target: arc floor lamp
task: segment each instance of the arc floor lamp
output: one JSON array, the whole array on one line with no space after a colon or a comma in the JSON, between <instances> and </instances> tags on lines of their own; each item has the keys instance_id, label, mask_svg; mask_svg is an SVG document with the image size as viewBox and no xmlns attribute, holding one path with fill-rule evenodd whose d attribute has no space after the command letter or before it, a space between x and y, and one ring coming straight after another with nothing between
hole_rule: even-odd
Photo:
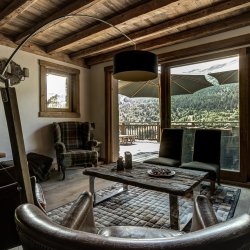
<instances>
[{"instance_id":1,"label":"arc floor lamp","mask_svg":"<svg viewBox=\"0 0 250 250\"><path fill-rule=\"evenodd\" d=\"M11 86L11 82L6 71L11 63L14 56L28 40L32 38L37 32L54 22L70 17L77 17L75 16L91 18L106 24L114 28L129 40L134 45L134 50L124 51L115 55L113 59L113 75L115 79L126 81L144 81L151 80L157 77L158 71L158 67L157 56L151 52L136 50L136 43L119 29L106 21L93 16L82 14L75 14L73 15L65 15L54 19L47 23L28 35L16 48L6 61L0 73L0 81L5 86L1 87L1 94L4 106L11 146L13 158L17 176L17 180L19 184L20 197L22 202L26 202L33 203L33 198L27 161L21 124L15 88Z\"/></svg>"}]
</instances>

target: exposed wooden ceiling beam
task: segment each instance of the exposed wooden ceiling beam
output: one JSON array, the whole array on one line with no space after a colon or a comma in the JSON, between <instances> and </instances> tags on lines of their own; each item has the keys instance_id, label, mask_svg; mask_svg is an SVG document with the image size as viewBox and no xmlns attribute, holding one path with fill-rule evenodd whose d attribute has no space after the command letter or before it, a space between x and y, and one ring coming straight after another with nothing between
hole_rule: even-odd
<instances>
[{"instance_id":1,"label":"exposed wooden ceiling beam","mask_svg":"<svg viewBox=\"0 0 250 250\"><path fill-rule=\"evenodd\" d=\"M137 17L146 13L148 14L151 12L170 4L174 2L177 2L179 0L164 0L158 1L152 0L145 3L122 13L120 13L107 20L105 20L113 25L117 25L120 24ZM59 41L55 42L55 43L48 46L47 47L47 51L48 53L61 51L67 49L67 47L72 45L72 43L77 42L79 43L79 41L89 36L106 30L110 27L103 23L100 23L88 29L83 29L80 31L70 36L66 37Z\"/></svg>"},{"instance_id":2,"label":"exposed wooden ceiling beam","mask_svg":"<svg viewBox=\"0 0 250 250\"><path fill-rule=\"evenodd\" d=\"M17 1L12 1L11 3L7 5L7 7L3 9L0 13L0 26L4 25L12 19L19 15L24 11L31 5L38 0L15 0Z\"/></svg>"},{"instance_id":3,"label":"exposed wooden ceiling beam","mask_svg":"<svg viewBox=\"0 0 250 250\"><path fill-rule=\"evenodd\" d=\"M186 58L194 57L199 55L222 51L226 49L231 49L250 46L250 34L245 34L247 35L243 35L218 41L212 42L206 45L202 44L203 45L198 45L188 49L182 49L165 53L159 55L159 61L162 62L168 62Z\"/></svg>"},{"instance_id":4,"label":"exposed wooden ceiling beam","mask_svg":"<svg viewBox=\"0 0 250 250\"><path fill-rule=\"evenodd\" d=\"M78 0L76 1L71 1L73 2L69 5L66 5L65 7L58 11L54 13L45 19L35 25L31 28L20 34L15 38L15 42L19 42L28 35L38 29L50 22L56 18L69 14L74 14L88 8L99 2L104 0ZM50 29L48 28L50 27L46 27L46 30Z\"/></svg>"},{"instance_id":5,"label":"exposed wooden ceiling beam","mask_svg":"<svg viewBox=\"0 0 250 250\"><path fill-rule=\"evenodd\" d=\"M146 28L142 30L131 33L127 35L136 42L136 40L144 38L174 29L178 28L184 25L189 25L194 23L200 21L220 15L223 15L236 10L243 8L249 7L250 5L249 0L233 0L219 3L214 6L199 10L194 12L187 15L181 16L171 20L166 21L156 25ZM127 39L123 37L119 37L119 38L99 44L95 46L78 51L69 55L73 58L78 58L85 57L91 55L96 55L108 50L114 49L128 43Z\"/></svg>"},{"instance_id":6,"label":"exposed wooden ceiling beam","mask_svg":"<svg viewBox=\"0 0 250 250\"><path fill-rule=\"evenodd\" d=\"M46 53L43 48L35 44L29 43L28 43L21 48L21 50L34 54L43 56L49 58L64 62L87 68L89 68L90 67L85 64L84 60L78 59L72 60L67 54L61 53L55 53L52 55ZM0 35L0 44L8 47L15 48L17 47L16 42L15 44L12 40L5 36L1 34Z\"/></svg>"},{"instance_id":7,"label":"exposed wooden ceiling beam","mask_svg":"<svg viewBox=\"0 0 250 250\"><path fill-rule=\"evenodd\" d=\"M231 18L224 19L223 21L209 24L177 33L165 36L145 42L136 45L138 49L147 50L151 50L157 48L168 46L175 44L192 40L220 33L246 26L250 24L250 12L246 12L248 13ZM115 54L121 50L113 51L109 53L103 54L85 59L86 64L91 66L96 64L110 60ZM127 48L122 49L126 50Z\"/></svg>"}]
</instances>

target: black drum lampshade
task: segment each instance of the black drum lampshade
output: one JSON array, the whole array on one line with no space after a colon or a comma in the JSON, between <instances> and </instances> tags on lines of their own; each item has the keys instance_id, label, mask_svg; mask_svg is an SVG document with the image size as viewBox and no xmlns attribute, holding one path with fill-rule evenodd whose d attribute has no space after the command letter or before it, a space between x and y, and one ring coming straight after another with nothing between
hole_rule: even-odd
<instances>
[{"instance_id":1,"label":"black drum lampshade","mask_svg":"<svg viewBox=\"0 0 250 250\"><path fill-rule=\"evenodd\" d=\"M158 75L158 63L157 56L153 53L147 51L135 50L130 50L128 51L124 51L116 54L113 59L113 67L114 65L113 77L118 80L127 81L146 81L155 79Z\"/></svg>"}]
</instances>

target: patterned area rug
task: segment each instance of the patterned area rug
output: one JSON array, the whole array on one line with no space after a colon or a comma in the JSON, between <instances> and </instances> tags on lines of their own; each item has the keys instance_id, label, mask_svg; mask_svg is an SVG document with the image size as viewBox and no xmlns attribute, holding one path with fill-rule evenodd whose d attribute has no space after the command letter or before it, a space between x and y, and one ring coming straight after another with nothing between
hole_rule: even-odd
<instances>
[{"instance_id":1,"label":"patterned area rug","mask_svg":"<svg viewBox=\"0 0 250 250\"><path fill-rule=\"evenodd\" d=\"M115 225L133 225L160 228L169 228L169 207L168 194L160 192L129 186L129 190L113 197L101 203L94 207L94 214L97 228ZM240 189L224 186L220 186L216 191L214 195L211 199L217 218L221 221L225 221L233 216L240 194ZM180 227L182 230L192 217L193 202L192 199L179 198L180 216ZM47 212L50 218L60 224L65 215L72 205L72 202ZM116 191L122 187L121 184L116 184L103 190L98 190L98 196L104 196L108 193ZM201 188L201 193L206 195L209 191L209 187L204 184Z\"/></svg>"}]
</instances>

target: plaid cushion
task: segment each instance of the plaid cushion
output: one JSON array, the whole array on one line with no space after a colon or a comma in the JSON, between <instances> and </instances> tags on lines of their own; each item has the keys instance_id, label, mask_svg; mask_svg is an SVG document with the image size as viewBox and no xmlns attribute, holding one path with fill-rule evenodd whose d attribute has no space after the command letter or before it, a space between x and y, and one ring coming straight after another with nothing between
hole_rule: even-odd
<instances>
[{"instance_id":1,"label":"plaid cushion","mask_svg":"<svg viewBox=\"0 0 250 250\"><path fill-rule=\"evenodd\" d=\"M87 150L76 150L72 151L68 151L67 153L63 153L62 155L63 159L62 159L64 167L72 167L82 165L91 164L95 165L97 164L98 156L98 152L94 150L93 151Z\"/></svg>"},{"instance_id":2,"label":"plaid cushion","mask_svg":"<svg viewBox=\"0 0 250 250\"><path fill-rule=\"evenodd\" d=\"M90 137L89 123L88 122L84 123L78 122L60 122L62 123L58 123L60 128L60 138L63 143L64 143L67 150L82 149L83 149Z\"/></svg>"}]
</instances>

